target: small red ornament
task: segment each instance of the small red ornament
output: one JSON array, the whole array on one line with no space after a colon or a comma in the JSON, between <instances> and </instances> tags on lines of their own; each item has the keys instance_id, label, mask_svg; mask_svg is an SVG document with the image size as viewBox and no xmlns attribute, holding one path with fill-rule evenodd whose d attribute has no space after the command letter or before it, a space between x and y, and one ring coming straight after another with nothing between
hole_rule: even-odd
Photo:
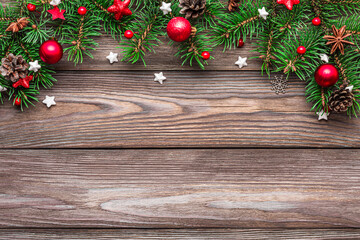
<instances>
[{"instance_id":1,"label":"small red ornament","mask_svg":"<svg viewBox=\"0 0 360 240\"><path fill-rule=\"evenodd\" d=\"M27 6L28 11L32 12L36 11L36 5L29 3Z\"/></svg>"},{"instance_id":2,"label":"small red ornament","mask_svg":"<svg viewBox=\"0 0 360 240\"><path fill-rule=\"evenodd\" d=\"M319 86L320 85L322 87L329 87L335 85L339 79L339 72L337 68L331 64L323 64L319 66L315 72L315 79Z\"/></svg>"},{"instance_id":3,"label":"small red ornament","mask_svg":"<svg viewBox=\"0 0 360 240\"><path fill-rule=\"evenodd\" d=\"M242 38L240 38L238 44L239 49L240 48L244 46L244 42Z\"/></svg>"},{"instance_id":4,"label":"small red ornament","mask_svg":"<svg viewBox=\"0 0 360 240\"><path fill-rule=\"evenodd\" d=\"M124 34L124 35L127 39L131 39L134 35L134 33L130 30L126 30Z\"/></svg>"},{"instance_id":5,"label":"small red ornament","mask_svg":"<svg viewBox=\"0 0 360 240\"><path fill-rule=\"evenodd\" d=\"M130 3L130 0L123 0L125 1L119 0L114 0L114 4L107 9L108 12L116 14L114 16L114 18L117 20L122 20L120 19L124 16L128 16L132 15L132 13L130 9L128 8Z\"/></svg>"},{"instance_id":6,"label":"small red ornament","mask_svg":"<svg viewBox=\"0 0 360 240\"><path fill-rule=\"evenodd\" d=\"M304 46L299 46L297 49L297 53L300 54L305 54L307 50L306 49Z\"/></svg>"},{"instance_id":7,"label":"small red ornament","mask_svg":"<svg viewBox=\"0 0 360 240\"><path fill-rule=\"evenodd\" d=\"M61 10L56 6L54 6L54 8L50 10L47 11L52 15L52 20L59 19L65 20L64 14L66 11L67 10L63 10L59 11Z\"/></svg>"},{"instance_id":8,"label":"small red ornament","mask_svg":"<svg viewBox=\"0 0 360 240\"><path fill-rule=\"evenodd\" d=\"M16 106L20 106L21 104L21 98L17 97L17 99L16 97L14 103Z\"/></svg>"},{"instance_id":9,"label":"small red ornament","mask_svg":"<svg viewBox=\"0 0 360 240\"><path fill-rule=\"evenodd\" d=\"M190 22L186 19L182 17L176 17L172 19L171 19L168 24L167 27L167 33L171 40L178 42L182 42L186 40L190 37L192 31Z\"/></svg>"},{"instance_id":10,"label":"small red ornament","mask_svg":"<svg viewBox=\"0 0 360 240\"><path fill-rule=\"evenodd\" d=\"M319 26L321 23L321 19L319 17L315 17L312 21L312 24L315 26Z\"/></svg>"},{"instance_id":11,"label":"small red ornament","mask_svg":"<svg viewBox=\"0 0 360 240\"><path fill-rule=\"evenodd\" d=\"M47 40L49 41L45 41L40 47L39 52L40 57L42 60L44 62L48 64L54 64L60 61L63 55L63 49L61 45L55 40Z\"/></svg>"},{"instance_id":12,"label":"small red ornament","mask_svg":"<svg viewBox=\"0 0 360 240\"><path fill-rule=\"evenodd\" d=\"M283 4L290 10L294 9L293 8L293 5L296 5L300 3L300 0L277 0L278 5L279 4Z\"/></svg>"},{"instance_id":13,"label":"small red ornament","mask_svg":"<svg viewBox=\"0 0 360 240\"><path fill-rule=\"evenodd\" d=\"M84 15L88 12L87 11L86 7L82 6L78 8L78 14L80 15Z\"/></svg>"},{"instance_id":14,"label":"small red ornament","mask_svg":"<svg viewBox=\"0 0 360 240\"><path fill-rule=\"evenodd\" d=\"M24 78L19 79L17 82L13 83L13 85L11 85L15 88L19 88L17 87L21 86L25 88L29 88L30 86L30 81L34 80L33 79L33 76L31 75L29 76L28 76Z\"/></svg>"},{"instance_id":15,"label":"small red ornament","mask_svg":"<svg viewBox=\"0 0 360 240\"><path fill-rule=\"evenodd\" d=\"M208 60L210 57L210 53L207 51L202 52L202 55L201 55L204 60Z\"/></svg>"}]
</instances>

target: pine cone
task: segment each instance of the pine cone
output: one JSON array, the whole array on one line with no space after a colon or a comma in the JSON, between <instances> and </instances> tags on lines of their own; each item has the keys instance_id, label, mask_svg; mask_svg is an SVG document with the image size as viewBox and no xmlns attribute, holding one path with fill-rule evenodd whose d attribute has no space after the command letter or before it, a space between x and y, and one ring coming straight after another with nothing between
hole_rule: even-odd
<instances>
[{"instance_id":1,"label":"pine cone","mask_svg":"<svg viewBox=\"0 0 360 240\"><path fill-rule=\"evenodd\" d=\"M180 13L181 14L185 14L185 18L188 19L192 18L194 19L204 14L206 7L206 0L179 0L179 7L181 8Z\"/></svg>"},{"instance_id":2,"label":"pine cone","mask_svg":"<svg viewBox=\"0 0 360 240\"><path fill-rule=\"evenodd\" d=\"M0 69L1 73L5 78L5 79L9 80L13 82L17 82L20 78L24 78L27 76L28 72L29 64L25 61L21 55L17 56L12 55L14 54L9 54L8 57L2 59L1 61L1 65Z\"/></svg>"},{"instance_id":3,"label":"pine cone","mask_svg":"<svg viewBox=\"0 0 360 240\"><path fill-rule=\"evenodd\" d=\"M329 109L337 113L346 112L350 106L351 107L353 105L354 95L347 89L346 89L348 85L346 84L344 84L340 86L340 88L334 91L333 92L329 98Z\"/></svg>"},{"instance_id":4,"label":"pine cone","mask_svg":"<svg viewBox=\"0 0 360 240\"><path fill-rule=\"evenodd\" d=\"M228 3L228 8L229 12L231 12L235 11L239 8L239 4L240 0L229 0Z\"/></svg>"}]
</instances>

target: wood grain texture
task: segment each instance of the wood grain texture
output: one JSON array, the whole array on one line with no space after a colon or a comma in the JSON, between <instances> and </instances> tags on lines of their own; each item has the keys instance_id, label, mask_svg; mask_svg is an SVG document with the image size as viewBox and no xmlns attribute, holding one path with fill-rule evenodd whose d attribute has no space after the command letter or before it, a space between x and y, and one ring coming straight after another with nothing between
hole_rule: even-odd
<instances>
[{"instance_id":1,"label":"wood grain texture","mask_svg":"<svg viewBox=\"0 0 360 240\"><path fill-rule=\"evenodd\" d=\"M74 229L58 229L28 230L24 229L4 230L0 230L0 240L16 239L27 240L79 240L83 239L90 240L126 239L130 240L134 239L164 239L168 240L173 239L184 240L188 239L195 240L233 240L237 239L242 240L292 240L303 240L307 239L318 240L358 240L360 237L360 231L352 229L319 229L289 230L270 230L252 229L248 230L232 229L170 229L152 230L135 229L113 230L108 229L104 230Z\"/></svg>"},{"instance_id":2,"label":"wood grain texture","mask_svg":"<svg viewBox=\"0 0 360 240\"><path fill-rule=\"evenodd\" d=\"M311 105L306 103L304 97L304 83L291 78L288 93L284 95L277 95L271 91L270 80L256 72L183 72L164 71L168 79L163 85L153 82L154 72L97 72L62 72L57 75L59 82L53 89L42 91L39 99L43 100L45 95L56 96L57 106L47 109L45 105L40 103L23 113L7 103L0 108L0 148L7 148L120 148L209 147L360 147L360 122L354 118L349 121L346 115L331 115L331 121L320 123L314 113L310 111Z\"/></svg>"},{"instance_id":3,"label":"wood grain texture","mask_svg":"<svg viewBox=\"0 0 360 240\"><path fill-rule=\"evenodd\" d=\"M4 150L0 152L0 227L81 228L203 228L329 228L360 227L360 150L348 150L344 153L337 150L297 150L259 149L237 150L214 149L214 150L19 150Z\"/></svg>"}]
</instances>

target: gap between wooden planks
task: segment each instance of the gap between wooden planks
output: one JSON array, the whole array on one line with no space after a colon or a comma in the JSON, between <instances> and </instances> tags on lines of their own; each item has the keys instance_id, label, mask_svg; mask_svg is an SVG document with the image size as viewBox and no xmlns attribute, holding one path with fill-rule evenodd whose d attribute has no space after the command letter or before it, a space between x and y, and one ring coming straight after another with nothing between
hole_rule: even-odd
<instances>
[{"instance_id":1,"label":"gap between wooden planks","mask_svg":"<svg viewBox=\"0 0 360 240\"><path fill-rule=\"evenodd\" d=\"M349 150L345 151L333 150L256 149L152 150L1 150L0 155L0 208L1 214L0 227L7 228L198 228L358 228L360 224L360 175L360 150Z\"/></svg>"},{"instance_id":2,"label":"gap between wooden planks","mask_svg":"<svg viewBox=\"0 0 360 240\"><path fill-rule=\"evenodd\" d=\"M110 229L102 230L80 229L27 229L5 230L0 230L0 240L16 239L29 240L27 239L42 240L69 240L84 239L88 240L127 239L173 239L184 240L188 239L195 240L232 240L236 239L247 240L272 240L277 239L281 240L285 239L300 240L308 239L317 240L323 239L332 240L358 240L360 237L360 231L353 229L311 229L295 230L287 229L271 230L251 229L247 230L233 229L152 229L132 229L120 230Z\"/></svg>"}]
</instances>

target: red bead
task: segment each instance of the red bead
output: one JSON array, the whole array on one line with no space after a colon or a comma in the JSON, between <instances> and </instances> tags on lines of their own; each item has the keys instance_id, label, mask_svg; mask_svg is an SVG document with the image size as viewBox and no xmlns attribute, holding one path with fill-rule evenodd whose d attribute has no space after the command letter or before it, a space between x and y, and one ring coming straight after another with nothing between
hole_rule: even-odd
<instances>
[{"instance_id":1,"label":"red bead","mask_svg":"<svg viewBox=\"0 0 360 240\"><path fill-rule=\"evenodd\" d=\"M240 48L244 46L244 42L242 38L240 38L238 44L239 49Z\"/></svg>"},{"instance_id":2,"label":"red bead","mask_svg":"<svg viewBox=\"0 0 360 240\"><path fill-rule=\"evenodd\" d=\"M27 9L31 12L32 12L36 11L36 6L34 4L30 4L30 2L27 6Z\"/></svg>"},{"instance_id":3,"label":"red bead","mask_svg":"<svg viewBox=\"0 0 360 240\"><path fill-rule=\"evenodd\" d=\"M40 47L39 52L40 57L42 60L44 62L48 64L54 64L60 61L63 55L63 49L61 45L55 40L47 40L49 41L45 41Z\"/></svg>"},{"instance_id":4,"label":"red bead","mask_svg":"<svg viewBox=\"0 0 360 240\"><path fill-rule=\"evenodd\" d=\"M78 8L78 14L81 15L85 15L87 13L87 9L83 6L82 6Z\"/></svg>"},{"instance_id":5,"label":"red bead","mask_svg":"<svg viewBox=\"0 0 360 240\"><path fill-rule=\"evenodd\" d=\"M14 104L17 106L20 106L21 104L21 98L15 98Z\"/></svg>"},{"instance_id":6,"label":"red bead","mask_svg":"<svg viewBox=\"0 0 360 240\"><path fill-rule=\"evenodd\" d=\"M306 48L303 46L299 46L297 49L297 53L300 54L305 54L306 52Z\"/></svg>"},{"instance_id":7,"label":"red bead","mask_svg":"<svg viewBox=\"0 0 360 240\"><path fill-rule=\"evenodd\" d=\"M202 55L201 55L204 60L208 60L210 57L210 53L207 51L202 52Z\"/></svg>"},{"instance_id":8,"label":"red bead","mask_svg":"<svg viewBox=\"0 0 360 240\"><path fill-rule=\"evenodd\" d=\"M190 22L186 19L182 17L176 17L172 19L171 19L168 24L167 27L167 33L171 40L178 42L182 42L186 40L190 37L192 31Z\"/></svg>"},{"instance_id":9,"label":"red bead","mask_svg":"<svg viewBox=\"0 0 360 240\"><path fill-rule=\"evenodd\" d=\"M319 86L324 87L329 87L335 85L339 79L339 72L337 68L331 64L323 64L319 66L315 72L315 79Z\"/></svg>"},{"instance_id":10,"label":"red bead","mask_svg":"<svg viewBox=\"0 0 360 240\"><path fill-rule=\"evenodd\" d=\"M131 39L134 35L134 33L130 30L126 30L124 34L124 35L127 39Z\"/></svg>"},{"instance_id":11,"label":"red bead","mask_svg":"<svg viewBox=\"0 0 360 240\"><path fill-rule=\"evenodd\" d=\"M321 23L321 19L319 17L315 17L312 21L312 24L315 26L319 26Z\"/></svg>"}]
</instances>

